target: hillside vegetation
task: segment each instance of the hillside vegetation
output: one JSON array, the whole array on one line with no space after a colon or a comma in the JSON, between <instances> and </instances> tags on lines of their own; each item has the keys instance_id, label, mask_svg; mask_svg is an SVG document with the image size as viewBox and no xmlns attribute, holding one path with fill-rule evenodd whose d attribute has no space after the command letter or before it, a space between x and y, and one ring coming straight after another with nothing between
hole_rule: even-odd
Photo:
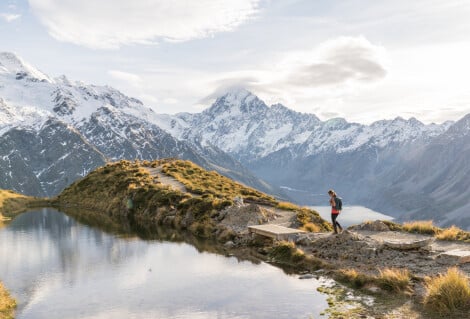
<instances>
[{"instance_id":1,"label":"hillside vegetation","mask_svg":"<svg viewBox=\"0 0 470 319\"><path fill-rule=\"evenodd\" d=\"M221 199L232 201L237 196L241 197L246 201L250 201L272 205L277 205L278 203L274 198L259 191L236 182L214 171L208 171L189 161L177 160L165 162L162 166L162 172L173 177L185 185L189 192L206 197ZM161 164L157 161L150 164L154 166Z\"/></svg>"},{"instance_id":2,"label":"hillside vegetation","mask_svg":"<svg viewBox=\"0 0 470 319\"><path fill-rule=\"evenodd\" d=\"M61 207L78 207L92 210L99 214L104 214L116 220L129 222L131 226L147 228L162 224L185 229L200 237L215 237L226 240L236 236L218 222L224 217L220 213L226 208L234 204L233 199L240 196L244 201L277 208L280 204L275 198L236 182L215 172L209 172L190 162L173 159L138 162L122 161L108 164L92 172L84 178L74 183L67 188L54 200L54 204ZM290 209L297 210L300 227L306 223L314 223L319 231L330 230L328 223L319 217L318 213L310 210L292 205ZM148 169L154 167L160 167L163 173L173 177L185 185L187 192L180 191L163 184L156 178L150 175Z\"/></svg>"}]
</instances>

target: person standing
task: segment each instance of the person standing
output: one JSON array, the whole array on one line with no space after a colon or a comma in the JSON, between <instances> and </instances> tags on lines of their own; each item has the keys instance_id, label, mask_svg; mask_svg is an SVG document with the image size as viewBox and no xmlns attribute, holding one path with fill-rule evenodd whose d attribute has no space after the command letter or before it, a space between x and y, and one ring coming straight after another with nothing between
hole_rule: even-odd
<instances>
[{"instance_id":1,"label":"person standing","mask_svg":"<svg viewBox=\"0 0 470 319\"><path fill-rule=\"evenodd\" d=\"M342 226L338 223L337 218L340 213L341 213L342 205L342 201L337 195L334 190L330 189L328 192L330 198L329 202L332 209L331 212L331 218L335 234L338 234L337 226L339 229L342 233L343 229Z\"/></svg>"}]
</instances>

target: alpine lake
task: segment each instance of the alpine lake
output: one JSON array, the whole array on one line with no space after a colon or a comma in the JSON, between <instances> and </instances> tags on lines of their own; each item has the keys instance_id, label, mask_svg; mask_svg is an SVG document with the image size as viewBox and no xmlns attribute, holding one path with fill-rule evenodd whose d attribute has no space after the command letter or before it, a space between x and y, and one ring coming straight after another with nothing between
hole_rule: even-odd
<instances>
[{"instance_id":1,"label":"alpine lake","mask_svg":"<svg viewBox=\"0 0 470 319\"><path fill-rule=\"evenodd\" d=\"M154 234L152 238L107 231L97 227L82 223L70 216L54 209L42 209L21 214L0 230L0 278L18 302L16 318L21 319L56 318L197 318L327 318L324 312L328 307L328 295L316 290L320 287L330 287L335 284L334 280L319 276L301 280L298 274L293 274L265 262L248 260L211 252L211 244L204 242L189 243L174 234Z\"/></svg>"}]
</instances>

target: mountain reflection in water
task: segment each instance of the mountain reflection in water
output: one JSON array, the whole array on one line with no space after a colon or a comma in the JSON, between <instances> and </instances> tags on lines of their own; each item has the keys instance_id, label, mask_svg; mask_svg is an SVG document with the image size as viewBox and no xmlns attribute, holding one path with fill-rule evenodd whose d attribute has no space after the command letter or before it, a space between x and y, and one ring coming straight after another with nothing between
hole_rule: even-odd
<instances>
[{"instance_id":1,"label":"mountain reflection in water","mask_svg":"<svg viewBox=\"0 0 470 319\"><path fill-rule=\"evenodd\" d=\"M101 230L81 224L71 217L52 209L21 214L0 232L0 277L19 302L17 318L264 318L302 318L317 317L322 310L327 308L326 297L316 291L322 280L299 280L297 276L288 276L280 269L264 263L254 264L250 262L199 251L193 246L183 243L154 240L143 240L136 237L126 237L106 233Z\"/></svg>"}]
</instances>

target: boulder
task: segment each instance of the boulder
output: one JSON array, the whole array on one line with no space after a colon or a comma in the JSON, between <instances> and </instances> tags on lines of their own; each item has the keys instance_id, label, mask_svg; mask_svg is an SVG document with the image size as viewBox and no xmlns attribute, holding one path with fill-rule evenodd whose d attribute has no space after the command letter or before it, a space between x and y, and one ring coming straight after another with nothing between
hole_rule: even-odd
<instances>
[{"instance_id":1,"label":"boulder","mask_svg":"<svg viewBox=\"0 0 470 319\"><path fill-rule=\"evenodd\" d=\"M398 250L410 250L414 249L427 248L433 243L435 239L430 237L431 238L419 239L412 240L396 239L387 239L383 241L383 245L390 248Z\"/></svg>"},{"instance_id":2,"label":"boulder","mask_svg":"<svg viewBox=\"0 0 470 319\"><path fill-rule=\"evenodd\" d=\"M470 251L466 250L453 250L445 252L444 252L440 254L436 257L436 261L441 264L450 265L455 265L467 263L470 263Z\"/></svg>"},{"instance_id":3,"label":"boulder","mask_svg":"<svg viewBox=\"0 0 470 319\"><path fill-rule=\"evenodd\" d=\"M349 227L349 229L354 230L370 231L381 232L386 231L390 231L390 228L383 222L379 220L375 220L377 221L368 221L358 225L356 225Z\"/></svg>"}]
</instances>

